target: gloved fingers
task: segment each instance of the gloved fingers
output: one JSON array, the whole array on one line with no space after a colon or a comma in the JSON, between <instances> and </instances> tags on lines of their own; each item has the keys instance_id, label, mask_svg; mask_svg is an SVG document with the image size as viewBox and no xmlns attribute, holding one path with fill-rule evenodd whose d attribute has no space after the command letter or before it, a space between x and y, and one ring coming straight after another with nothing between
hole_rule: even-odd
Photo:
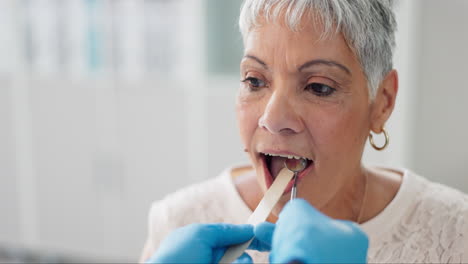
<instances>
[{"instance_id":1,"label":"gloved fingers","mask_svg":"<svg viewBox=\"0 0 468 264\"><path fill-rule=\"evenodd\" d=\"M244 252L241 256L232 263L236 264L248 264L253 263L253 261L250 255L245 252Z\"/></svg>"},{"instance_id":2,"label":"gloved fingers","mask_svg":"<svg viewBox=\"0 0 468 264\"><path fill-rule=\"evenodd\" d=\"M330 220L330 218L322 213L307 202L303 199L298 198L288 202L284 207L279 215L279 220L278 218L277 226L284 222L288 222L288 226L292 221L296 222L305 221L303 220L310 221L312 218L316 221L326 220Z\"/></svg>"},{"instance_id":3,"label":"gloved fingers","mask_svg":"<svg viewBox=\"0 0 468 264\"><path fill-rule=\"evenodd\" d=\"M264 222L257 224L254 228L254 233L255 237L265 243L271 243L274 231L276 227L276 225L272 223L268 222Z\"/></svg>"},{"instance_id":4,"label":"gloved fingers","mask_svg":"<svg viewBox=\"0 0 468 264\"><path fill-rule=\"evenodd\" d=\"M367 257L368 243L368 239L364 231L360 229L358 225L350 221L336 220L323 215L312 207L299 200L292 203L280 214L280 218L276 225L272 243L272 251L270 255L270 259L271 263L289 263L295 260L305 263L317 263L321 262L334 263L365 263ZM303 215L299 212L301 210L307 214Z\"/></svg>"},{"instance_id":5,"label":"gloved fingers","mask_svg":"<svg viewBox=\"0 0 468 264\"><path fill-rule=\"evenodd\" d=\"M216 248L228 246L245 242L252 238L254 234L253 231L253 226L247 224L241 225L227 224L221 223L219 224L210 224L204 225L204 229L199 234L201 239L203 239L207 244L213 248Z\"/></svg>"},{"instance_id":6,"label":"gloved fingers","mask_svg":"<svg viewBox=\"0 0 468 264\"><path fill-rule=\"evenodd\" d=\"M358 224L352 221L344 220L336 220L332 221L333 226L338 230L340 230L344 233L351 234L353 234L353 240L357 241L355 242L357 243L353 243L354 245L359 244L359 248L361 249L365 249L367 255L367 250L369 246L369 239L367 234L362 230Z\"/></svg>"},{"instance_id":7,"label":"gloved fingers","mask_svg":"<svg viewBox=\"0 0 468 264\"><path fill-rule=\"evenodd\" d=\"M213 263L219 263L219 262L226 252L227 248L221 248L223 249L215 250L213 257ZM252 259L245 251L242 255L233 262L231 263L253 263Z\"/></svg>"},{"instance_id":8,"label":"gloved fingers","mask_svg":"<svg viewBox=\"0 0 468 264\"><path fill-rule=\"evenodd\" d=\"M270 251L271 249L272 239L275 228L275 224L267 222L263 222L254 227L254 235L255 235L254 239L251 244L250 243L249 249L251 249L259 251Z\"/></svg>"},{"instance_id":9,"label":"gloved fingers","mask_svg":"<svg viewBox=\"0 0 468 264\"><path fill-rule=\"evenodd\" d=\"M252 250L261 251L259 252L271 251L271 244L267 243L265 243L262 241L255 238L254 238L252 242L250 244L248 248L248 249Z\"/></svg>"}]
</instances>

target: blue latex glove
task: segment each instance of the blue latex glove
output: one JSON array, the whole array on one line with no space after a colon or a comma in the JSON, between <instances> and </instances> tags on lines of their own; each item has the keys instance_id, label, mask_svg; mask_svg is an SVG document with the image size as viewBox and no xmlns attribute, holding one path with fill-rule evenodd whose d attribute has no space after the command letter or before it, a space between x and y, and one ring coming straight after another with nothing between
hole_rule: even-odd
<instances>
[{"instance_id":1,"label":"blue latex glove","mask_svg":"<svg viewBox=\"0 0 468 264\"><path fill-rule=\"evenodd\" d=\"M301 199L295 199L287 204L283 209L276 224L264 222L256 226L254 231L257 240L263 241L259 247L262 250L266 250L265 245L271 244L270 263L289 263L293 262L312 263L366 263L368 246L368 239L366 235L359 227L356 223L349 221L335 220L323 214Z\"/></svg>"},{"instance_id":2,"label":"blue latex glove","mask_svg":"<svg viewBox=\"0 0 468 264\"><path fill-rule=\"evenodd\" d=\"M215 224L193 224L184 227L178 228L166 237L159 248L151 258L145 263L218 263L221 258L224 254L228 246L245 242L253 237L253 226L249 225ZM246 253L238 259L238 263L246 263L250 258Z\"/></svg>"}]
</instances>

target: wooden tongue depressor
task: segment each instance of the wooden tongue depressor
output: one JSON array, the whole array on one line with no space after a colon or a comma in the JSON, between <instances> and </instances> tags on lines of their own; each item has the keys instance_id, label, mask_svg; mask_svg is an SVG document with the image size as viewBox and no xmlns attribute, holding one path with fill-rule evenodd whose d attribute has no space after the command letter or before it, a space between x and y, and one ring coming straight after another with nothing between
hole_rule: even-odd
<instances>
[{"instance_id":1,"label":"wooden tongue depressor","mask_svg":"<svg viewBox=\"0 0 468 264\"><path fill-rule=\"evenodd\" d=\"M279 173L275 180L271 186L267 191L255 210L248 219L247 224L256 225L260 223L265 221L283 194L286 187L291 180L295 173L284 167ZM237 258L241 256L251 243L253 239L249 240L249 241L239 244L231 246L227 249L224 255L221 259L219 263L230 263L234 262Z\"/></svg>"}]
</instances>

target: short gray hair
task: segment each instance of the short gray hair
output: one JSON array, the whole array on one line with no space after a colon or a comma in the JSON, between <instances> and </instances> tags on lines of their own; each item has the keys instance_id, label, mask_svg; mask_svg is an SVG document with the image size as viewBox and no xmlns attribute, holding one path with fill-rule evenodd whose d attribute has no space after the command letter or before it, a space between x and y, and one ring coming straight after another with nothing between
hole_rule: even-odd
<instances>
[{"instance_id":1,"label":"short gray hair","mask_svg":"<svg viewBox=\"0 0 468 264\"><path fill-rule=\"evenodd\" d=\"M285 25L294 31L298 31L301 18L305 15L312 16L322 23L324 31L321 36L325 37L341 31L348 45L357 57L367 78L370 97L374 98L380 83L387 74L393 67L392 63L395 44L396 21L393 11L393 0L245 0L241 9L239 23L241 34L245 37L254 27L259 26L259 16L264 17L267 22L276 21L284 10Z\"/></svg>"}]
</instances>

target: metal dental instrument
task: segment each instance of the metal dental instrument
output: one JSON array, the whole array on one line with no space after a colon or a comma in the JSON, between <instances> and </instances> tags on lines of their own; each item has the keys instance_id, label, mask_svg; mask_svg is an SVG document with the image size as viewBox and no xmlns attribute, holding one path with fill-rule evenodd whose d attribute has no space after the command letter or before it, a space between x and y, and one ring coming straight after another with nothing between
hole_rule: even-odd
<instances>
[{"instance_id":1,"label":"metal dental instrument","mask_svg":"<svg viewBox=\"0 0 468 264\"><path fill-rule=\"evenodd\" d=\"M301 158L302 159L286 159L284 163L285 167L294 173L293 180L294 180L293 185L291 192L291 196L290 200L295 199L297 195L297 184L298 174L305 169L307 165L307 161L306 160Z\"/></svg>"}]
</instances>

